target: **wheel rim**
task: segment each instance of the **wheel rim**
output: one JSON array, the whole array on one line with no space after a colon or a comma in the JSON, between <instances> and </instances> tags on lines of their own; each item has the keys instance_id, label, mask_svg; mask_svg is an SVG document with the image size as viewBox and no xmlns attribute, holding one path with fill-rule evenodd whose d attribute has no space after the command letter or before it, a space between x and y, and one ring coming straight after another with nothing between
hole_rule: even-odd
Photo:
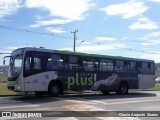
<instances>
[{"instance_id":1,"label":"wheel rim","mask_svg":"<svg viewBox=\"0 0 160 120\"><path fill-rule=\"evenodd\" d=\"M53 86L51 89L52 93L55 95L57 95L59 91L57 86Z\"/></svg>"},{"instance_id":2,"label":"wheel rim","mask_svg":"<svg viewBox=\"0 0 160 120\"><path fill-rule=\"evenodd\" d=\"M122 93L126 93L126 87L124 85L121 89Z\"/></svg>"},{"instance_id":3,"label":"wheel rim","mask_svg":"<svg viewBox=\"0 0 160 120\"><path fill-rule=\"evenodd\" d=\"M122 94L126 94L127 92L127 85L125 84L124 83L121 87L121 92Z\"/></svg>"}]
</instances>

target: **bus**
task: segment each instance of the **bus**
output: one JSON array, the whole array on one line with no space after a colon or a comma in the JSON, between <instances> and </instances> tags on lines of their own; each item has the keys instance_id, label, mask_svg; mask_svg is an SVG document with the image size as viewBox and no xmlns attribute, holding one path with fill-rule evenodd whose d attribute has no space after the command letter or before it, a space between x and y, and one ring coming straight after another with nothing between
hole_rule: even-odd
<instances>
[{"instance_id":1,"label":"bus","mask_svg":"<svg viewBox=\"0 0 160 120\"><path fill-rule=\"evenodd\" d=\"M20 48L13 51L10 56L4 57L4 64L6 57L10 57L9 63L8 78L7 85L8 89L17 92L35 92L36 95L41 96L46 93L52 96L56 96L63 95L67 91L101 91L105 95L111 92L115 92L121 95L127 94L129 89L145 89L154 87L155 83L154 77L155 75L155 64L153 60L141 59L118 56L101 55L97 54L91 54L61 50L53 50L41 48L27 47L23 47L25 48Z\"/></svg>"}]
</instances>

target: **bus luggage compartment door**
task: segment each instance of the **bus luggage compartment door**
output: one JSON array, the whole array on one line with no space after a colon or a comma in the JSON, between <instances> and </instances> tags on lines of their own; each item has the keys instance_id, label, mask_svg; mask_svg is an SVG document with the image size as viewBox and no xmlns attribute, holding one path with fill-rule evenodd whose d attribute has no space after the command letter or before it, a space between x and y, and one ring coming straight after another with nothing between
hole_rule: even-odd
<instances>
[{"instance_id":1,"label":"bus luggage compartment door","mask_svg":"<svg viewBox=\"0 0 160 120\"><path fill-rule=\"evenodd\" d=\"M141 89L146 89L154 87L155 84L154 75L138 74L138 81L139 79L138 88Z\"/></svg>"}]
</instances>

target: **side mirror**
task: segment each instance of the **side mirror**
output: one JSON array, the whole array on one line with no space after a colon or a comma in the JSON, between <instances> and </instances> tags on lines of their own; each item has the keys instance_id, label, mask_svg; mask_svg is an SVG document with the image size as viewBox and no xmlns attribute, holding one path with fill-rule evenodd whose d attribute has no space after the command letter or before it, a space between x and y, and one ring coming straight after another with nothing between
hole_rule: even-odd
<instances>
[{"instance_id":1,"label":"side mirror","mask_svg":"<svg viewBox=\"0 0 160 120\"><path fill-rule=\"evenodd\" d=\"M5 65L5 58L3 61L3 65Z\"/></svg>"},{"instance_id":2,"label":"side mirror","mask_svg":"<svg viewBox=\"0 0 160 120\"><path fill-rule=\"evenodd\" d=\"M5 56L3 59L3 64L4 66L6 62L5 58L10 57L8 58L12 58L12 56Z\"/></svg>"}]
</instances>

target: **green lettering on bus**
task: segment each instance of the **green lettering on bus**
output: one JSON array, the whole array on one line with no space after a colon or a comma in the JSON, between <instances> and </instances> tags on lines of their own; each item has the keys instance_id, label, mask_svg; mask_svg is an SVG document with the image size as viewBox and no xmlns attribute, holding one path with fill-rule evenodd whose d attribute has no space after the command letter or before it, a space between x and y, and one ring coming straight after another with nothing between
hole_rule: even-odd
<instances>
[{"instance_id":1,"label":"green lettering on bus","mask_svg":"<svg viewBox=\"0 0 160 120\"><path fill-rule=\"evenodd\" d=\"M68 88L69 90L71 86L75 84L75 78L72 76L68 76Z\"/></svg>"},{"instance_id":2,"label":"green lettering on bus","mask_svg":"<svg viewBox=\"0 0 160 120\"><path fill-rule=\"evenodd\" d=\"M91 86L92 84L93 86L94 80L93 76L89 77L91 76L82 76L78 73L77 72L75 77L73 76L68 76L68 89L71 89L71 86L78 86L83 85L81 86L87 85Z\"/></svg>"},{"instance_id":3,"label":"green lettering on bus","mask_svg":"<svg viewBox=\"0 0 160 120\"><path fill-rule=\"evenodd\" d=\"M89 86L93 85L93 77L89 77L88 80L88 85L91 85Z\"/></svg>"},{"instance_id":4,"label":"green lettering on bus","mask_svg":"<svg viewBox=\"0 0 160 120\"><path fill-rule=\"evenodd\" d=\"M79 80L79 75L80 74L76 73L76 85L80 85Z\"/></svg>"},{"instance_id":5,"label":"green lettering on bus","mask_svg":"<svg viewBox=\"0 0 160 120\"><path fill-rule=\"evenodd\" d=\"M80 80L81 84L82 85L87 85L87 77L83 78L82 76L81 78L81 82Z\"/></svg>"}]
</instances>

